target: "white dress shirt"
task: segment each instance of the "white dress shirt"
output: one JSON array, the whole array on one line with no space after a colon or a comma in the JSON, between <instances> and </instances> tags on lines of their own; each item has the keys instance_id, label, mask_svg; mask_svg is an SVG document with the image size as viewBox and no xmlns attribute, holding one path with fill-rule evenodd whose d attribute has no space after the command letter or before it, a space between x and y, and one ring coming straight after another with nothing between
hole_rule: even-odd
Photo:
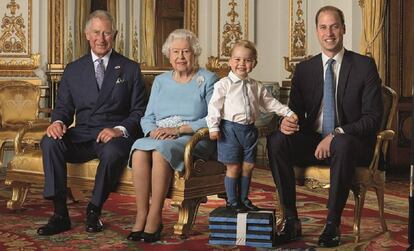
<instances>
[{"instance_id":1,"label":"white dress shirt","mask_svg":"<svg viewBox=\"0 0 414 251\"><path fill-rule=\"evenodd\" d=\"M272 96L260 82L248 77L243 80L239 78L231 71L230 71L229 75L221 79L215 83L213 93L208 108L208 114L206 118L208 127L211 132L219 131L219 127L221 119L246 125L254 123L260 114L260 108L267 112L274 112L280 116L291 116L293 113L288 106L282 104Z\"/></svg>"},{"instance_id":2,"label":"white dress shirt","mask_svg":"<svg viewBox=\"0 0 414 251\"><path fill-rule=\"evenodd\" d=\"M336 120L335 123L338 124L338 114L337 97L338 83L340 70L345 50L342 47L342 50L333 57L335 61L332 66L333 68L333 72L335 84L335 107L336 117L335 115ZM315 130L319 133L322 133L323 110L323 109L323 99L319 110L318 115L316 122L314 126ZM327 62L330 58L322 52L322 58L324 77L325 80L325 76L328 65ZM342 128L339 129L342 130Z\"/></svg>"}]
</instances>

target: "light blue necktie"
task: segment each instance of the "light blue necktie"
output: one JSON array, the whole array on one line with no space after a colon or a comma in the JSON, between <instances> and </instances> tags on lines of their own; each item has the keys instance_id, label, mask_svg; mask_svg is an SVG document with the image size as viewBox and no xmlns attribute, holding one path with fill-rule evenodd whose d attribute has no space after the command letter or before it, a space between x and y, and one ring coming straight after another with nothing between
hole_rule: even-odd
<instances>
[{"instance_id":1,"label":"light blue necktie","mask_svg":"<svg viewBox=\"0 0 414 251\"><path fill-rule=\"evenodd\" d=\"M98 63L97 68L96 66L95 74L98 85L99 90L101 89L104 77L105 68L104 66L103 59L101 58L96 60Z\"/></svg>"},{"instance_id":2,"label":"light blue necktie","mask_svg":"<svg viewBox=\"0 0 414 251\"><path fill-rule=\"evenodd\" d=\"M324 137L329 134L333 132L335 125L335 100L334 85L335 81L334 80L333 67L332 67L335 62L334 58L327 61L327 67L325 75L323 95L323 115L322 130L322 134Z\"/></svg>"}]
</instances>

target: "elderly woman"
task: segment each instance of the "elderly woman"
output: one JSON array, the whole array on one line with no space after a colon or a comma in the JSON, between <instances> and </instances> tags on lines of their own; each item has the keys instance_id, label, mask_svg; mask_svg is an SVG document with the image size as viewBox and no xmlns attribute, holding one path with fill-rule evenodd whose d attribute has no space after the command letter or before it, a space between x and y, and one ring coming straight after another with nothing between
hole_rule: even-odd
<instances>
[{"instance_id":1,"label":"elderly woman","mask_svg":"<svg viewBox=\"0 0 414 251\"><path fill-rule=\"evenodd\" d=\"M172 180L173 170L183 171L184 165L183 160L185 144L190 140L192 134L199 129L206 126L207 106L211 97L214 84L218 79L216 75L202 68L198 68L196 63L201 50L198 38L190 31L182 29L177 29L170 34L163 46L162 51L171 63L173 70L160 75L155 78L146 112L142 119L141 124L145 137L137 140L132 147L131 152L130 165L132 166L133 180L136 196L137 213L135 223L127 239L135 241L143 240L147 242L154 242L160 239L162 228L162 209ZM196 152L198 156L206 158L214 151L214 143L203 142L197 145Z\"/></svg>"}]
</instances>

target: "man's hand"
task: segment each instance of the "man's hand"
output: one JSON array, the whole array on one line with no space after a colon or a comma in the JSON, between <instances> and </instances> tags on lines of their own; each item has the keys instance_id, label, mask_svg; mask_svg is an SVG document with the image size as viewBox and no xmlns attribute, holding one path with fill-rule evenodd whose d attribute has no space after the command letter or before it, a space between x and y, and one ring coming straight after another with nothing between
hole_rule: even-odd
<instances>
[{"instance_id":1,"label":"man's hand","mask_svg":"<svg viewBox=\"0 0 414 251\"><path fill-rule=\"evenodd\" d=\"M296 114L293 114L289 117L284 117L280 125L280 131L286 135L290 135L298 131L299 131L298 118Z\"/></svg>"},{"instance_id":2,"label":"man's hand","mask_svg":"<svg viewBox=\"0 0 414 251\"><path fill-rule=\"evenodd\" d=\"M96 141L97 143L102 142L102 143L106 143L112 139L113 138L119 137L123 136L123 131L118 128L104 128L98 135Z\"/></svg>"},{"instance_id":3,"label":"man's hand","mask_svg":"<svg viewBox=\"0 0 414 251\"><path fill-rule=\"evenodd\" d=\"M54 139L62 139L63 135L66 133L67 129L66 125L65 125L61 122L54 121L51 125L49 125L46 131L46 133L48 137L52 137Z\"/></svg>"},{"instance_id":4,"label":"man's hand","mask_svg":"<svg viewBox=\"0 0 414 251\"><path fill-rule=\"evenodd\" d=\"M320 160L323 160L330 157L331 156L330 151L330 147L333 136L332 134L329 134L320 142L316 148L315 153L315 157Z\"/></svg>"},{"instance_id":5,"label":"man's hand","mask_svg":"<svg viewBox=\"0 0 414 251\"><path fill-rule=\"evenodd\" d=\"M150 137L154 139L158 139L162 140L169 139L174 139L178 137L178 133L177 128L173 127L169 127L171 128L158 128L150 132Z\"/></svg>"},{"instance_id":6,"label":"man's hand","mask_svg":"<svg viewBox=\"0 0 414 251\"><path fill-rule=\"evenodd\" d=\"M219 140L221 136L219 131L214 131L216 132L210 132L209 135L210 139L213 140Z\"/></svg>"}]
</instances>

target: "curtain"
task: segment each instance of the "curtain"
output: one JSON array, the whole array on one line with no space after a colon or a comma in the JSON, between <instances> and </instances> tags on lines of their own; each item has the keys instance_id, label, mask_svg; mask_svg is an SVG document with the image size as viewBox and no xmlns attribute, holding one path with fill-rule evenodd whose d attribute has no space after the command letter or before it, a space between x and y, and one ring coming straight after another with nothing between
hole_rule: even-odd
<instances>
[{"instance_id":1,"label":"curtain","mask_svg":"<svg viewBox=\"0 0 414 251\"><path fill-rule=\"evenodd\" d=\"M141 62L146 66L155 66L155 50L154 46L155 42L155 7L154 0L141 0L141 23L140 27L141 31Z\"/></svg>"},{"instance_id":2,"label":"curtain","mask_svg":"<svg viewBox=\"0 0 414 251\"><path fill-rule=\"evenodd\" d=\"M370 57L374 58L378 68L378 71L382 80L386 80L386 57L385 34L385 26L386 4L386 0L360 0L360 4L362 11L362 19L363 29L361 39L361 53Z\"/></svg>"},{"instance_id":3,"label":"curtain","mask_svg":"<svg viewBox=\"0 0 414 251\"><path fill-rule=\"evenodd\" d=\"M76 5L75 18L75 24L76 30L74 27L75 41L75 58L73 59L78 59L86 53L88 49L88 45L87 41L85 37L84 31L86 20L87 19L90 12L91 2L91 0L76 0L75 5Z\"/></svg>"}]
</instances>

